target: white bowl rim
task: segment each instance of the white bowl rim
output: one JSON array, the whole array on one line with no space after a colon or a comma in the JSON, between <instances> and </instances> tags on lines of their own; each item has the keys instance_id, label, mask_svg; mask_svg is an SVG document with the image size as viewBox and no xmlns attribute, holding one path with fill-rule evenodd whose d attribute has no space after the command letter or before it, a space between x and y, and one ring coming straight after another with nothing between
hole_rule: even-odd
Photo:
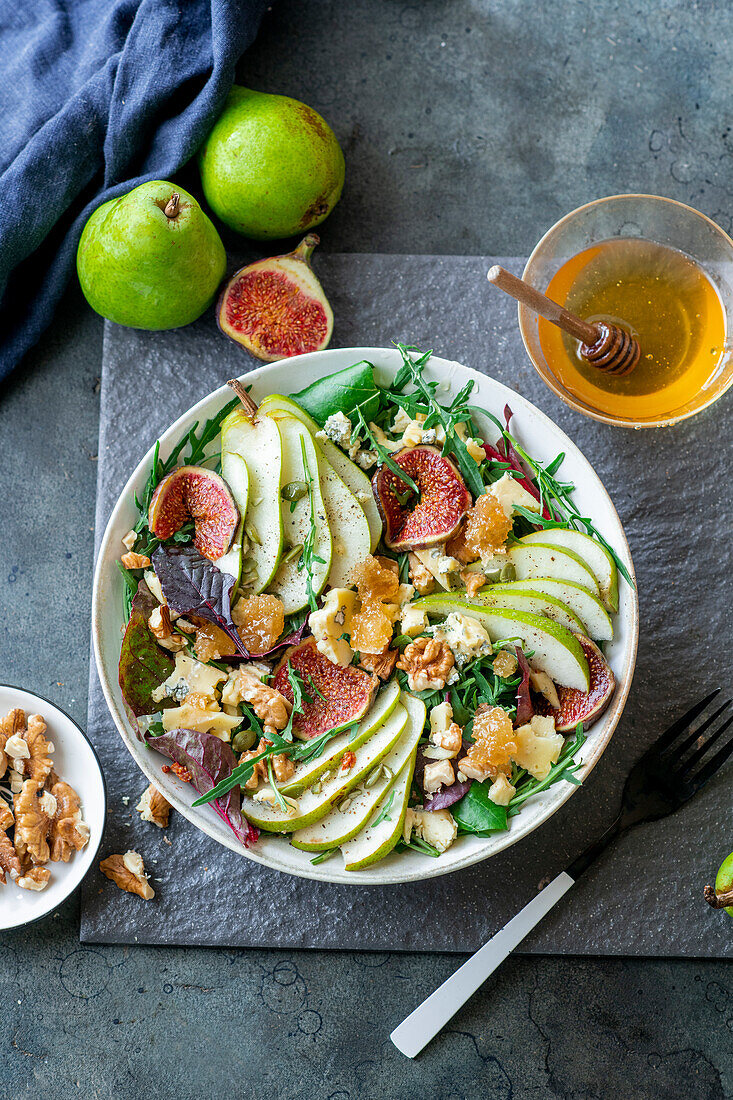
<instances>
[{"instance_id":1,"label":"white bowl rim","mask_svg":"<svg viewBox=\"0 0 733 1100\"><path fill-rule=\"evenodd\" d=\"M96 844L89 844L80 852L76 852L68 864L52 863L51 868L68 868L71 872L68 876L68 888L51 896L42 891L35 895L42 902L39 913L27 919L6 923L0 920L0 930L7 931L27 927L45 918L73 895L93 868L103 841L107 815L107 798L108 794L106 780L96 748L83 728L72 716L55 702L32 690L12 683L0 682L0 688L36 699L60 715L75 729L88 746L95 764L102 791L102 806L101 819L95 823L99 833ZM87 866L80 876L74 873L75 860ZM82 808L88 825L87 808L83 803ZM58 734L55 734L56 742L60 743Z\"/></svg>"},{"instance_id":2,"label":"white bowl rim","mask_svg":"<svg viewBox=\"0 0 733 1100\"><path fill-rule=\"evenodd\" d=\"M550 795L545 809L519 827L521 813L512 819L512 827L462 854L454 846L452 859L421 859L416 869L400 873L396 866L377 863L363 871L349 872L332 866L330 860L318 865L293 865L291 853L306 857L311 855L291 848L281 837L269 837L279 845L274 854L265 854L256 847L245 849L232 833L222 831L212 810L211 818L190 807L168 775L152 768L156 758L131 728L124 708L117 705L112 684L106 673L102 637L103 567L109 556L115 562L120 553L111 547L117 520L138 483L146 477L155 446L154 442L131 473L108 519L96 560L92 600L92 631L95 659L105 700L122 739L141 771L159 788L174 808L211 838L236 853L269 868L312 880L352 885L389 885L420 881L461 870L499 853L535 830L557 812L578 788L568 782L555 785L538 798ZM511 403L515 413L528 408L544 427L561 438L566 458L583 468L618 526L612 542L634 583L625 586L630 602L630 632L622 676L617 677L616 691L611 703L580 752L584 760L576 774L584 782L602 755L620 719L630 690L638 649L639 611L635 572L624 529L604 484L578 447L551 418L529 400L496 379L457 362L433 354L429 366L446 372L457 367L472 377L480 387L484 383L497 389L500 402ZM334 348L261 365L239 377L242 383L258 385L275 368L316 360L324 365L321 376L341 368L326 369L328 363L348 356L352 362L373 361L378 372L392 369L384 364L385 357L400 365L397 348L364 347ZM231 391L224 384L201 399L168 427L159 440L163 452L211 401L218 398L222 404L231 399ZM526 806L538 805L536 799L527 801ZM407 865L408 856L402 856L399 863ZM479 838L463 837L473 842Z\"/></svg>"}]
</instances>

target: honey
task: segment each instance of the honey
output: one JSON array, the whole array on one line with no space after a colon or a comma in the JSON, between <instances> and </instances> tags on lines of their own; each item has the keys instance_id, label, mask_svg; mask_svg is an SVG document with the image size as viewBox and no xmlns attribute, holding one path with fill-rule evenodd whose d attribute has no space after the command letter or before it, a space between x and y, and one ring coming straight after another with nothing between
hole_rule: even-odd
<instances>
[{"instance_id":1,"label":"honey","mask_svg":"<svg viewBox=\"0 0 733 1100\"><path fill-rule=\"evenodd\" d=\"M713 378L724 350L726 336L725 313L716 288L701 267L685 253L649 240L634 238L613 238L589 247L566 262L553 277L545 293L587 322L611 322L629 331L639 342L642 355L636 368L624 378L605 374L581 358L579 343L546 320L539 318L539 339L546 361L557 378L573 396L599 411L637 421L660 419L685 407Z\"/></svg>"}]
</instances>

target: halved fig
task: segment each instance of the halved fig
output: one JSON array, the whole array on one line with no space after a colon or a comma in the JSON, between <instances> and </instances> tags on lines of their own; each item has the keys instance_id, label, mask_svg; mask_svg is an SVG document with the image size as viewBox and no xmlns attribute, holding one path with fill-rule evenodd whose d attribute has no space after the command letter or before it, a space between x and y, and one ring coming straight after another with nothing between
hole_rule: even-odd
<instances>
[{"instance_id":1,"label":"halved fig","mask_svg":"<svg viewBox=\"0 0 733 1100\"><path fill-rule=\"evenodd\" d=\"M365 672L354 665L343 667L334 664L317 650L315 637L287 650L278 665L270 683L292 703L294 699L293 689L288 676L288 666L296 672L303 683L303 690L313 701L302 701L303 711L293 718L293 730L297 737L308 740L340 727L360 720L370 708L380 682L377 676Z\"/></svg>"},{"instance_id":2,"label":"halved fig","mask_svg":"<svg viewBox=\"0 0 733 1100\"><path fill-rule=\"evenodd\" d=\"M435 447L422 445L402 450L392 456L395 462L418 485L419 500L411 496L409 488L386 464L380 467L371 483L384 525L384 542L393 550L402 551L429 546L444 542L455 533L472 504L472 499L456 466Z\"/></svg>"},{"instance_id":3,"label":"halved fig","mask_svg":"<svg viewBox=\"0 0 733 1100\"><path fill-rule=\"evenodd\" d=\"M212 471L196 466L184 466L176 469L166 476L155 489L148 511L148 524L152 533L161 540L169 539L190 519L195 524L194 545L202 555L214 562L228 551L239 522L239 511L224 479Z\"/></svg>"},{"instance_id":4,"label":"halved fig","mask_svg":"<svg viewBox=\"0 0 733 1100\"><path fill-rule=\"evenodd\" d=\"M544 697L536 696L533 699L537 713L554 716L557 732L568 733L574 731L578 723L582 722L585 728L595 721L605 710L615 690L615 677L597 645L587 637L577 634L575 636L582 647L588 663L590 678L590 687L587 692L556 685L561 706L559 710L552 708Z\"/></svg>"},{"instance_id":5,"label":"halved fig","mask_svg":"<svg viewBox=\"0 0 733 1100\"><path fill-rule=\"evenodd\" d=\"M310 257L320 239L316 233L309 233L292 253L261 260L239 270L230 280L222 293L217 309L217 319L221 331L260 360L270 362L300 354L324 349L329 343L333 327L333 313L320 283L310 267Z\"/></svg>"}]
</instances>

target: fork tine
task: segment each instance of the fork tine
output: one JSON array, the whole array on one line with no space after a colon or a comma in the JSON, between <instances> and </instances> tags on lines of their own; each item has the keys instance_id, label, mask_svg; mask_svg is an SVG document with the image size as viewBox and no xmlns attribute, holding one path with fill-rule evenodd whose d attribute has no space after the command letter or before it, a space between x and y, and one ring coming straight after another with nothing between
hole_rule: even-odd
<instances>
[{"instance_id":1,"label":"fork tine","mask_svg":"<svg viewBox=\"0 0 733 1100\"><path fill-rule=\"evenodd\" d=\"M681 759L687 751L695 745L703 735L723 713L729 706L731 701L729 699L719 708L700 726L691 733L681 745L676 745L669 751L673 751L677 760ZM688 769L694 760L698 758L698 754L696 754L684 763L683 770ZM706 750L706 746L702 746L699 755L703 755Z\"/></svg>"},{"instance_id":2,"label":"fork tine","mask_svg":"<svg viewBox=\"0 0 733 1100\"><path fill-rule=\"evenodd\" d=\"M678 765L675 769L680 776L691 772L694 767L708 752L713 745L725 731L733 720L732 715L702 743L688 759L680 760L683 755L691 745L691 741L686 742L679 750ZM698 741L711 725L727 708L730 704L730 699L692 736Z\"/></svg>"},{"instance_id":3,"label":"fork tine","mask_svg":"<svg viewBox=\"0 0 733 1100\"><path fill-rule=\"evenodd\" d=\"M686 731L690 725L719 693L721 689L716 689L704 699L695 705L684 715L673 724L666 732L662 734L652 748L656 751L661 751L671 745L678 736Z\"/></svg>"},{"instance_id":4,"label":"fork tine","mask_svg":"<svg viewBox=\"0 0 733 1100\"><path fill-rule=\"evenodd\" d=\"M733 737L731 737L726 744L722 746L714 756L699 770L697 774L686 780L687 785L691 786L694 794L717 772L733 753ZM733 721L733 715L724 725L724 729L727 729Z\"/></svg>"}]
</instances>

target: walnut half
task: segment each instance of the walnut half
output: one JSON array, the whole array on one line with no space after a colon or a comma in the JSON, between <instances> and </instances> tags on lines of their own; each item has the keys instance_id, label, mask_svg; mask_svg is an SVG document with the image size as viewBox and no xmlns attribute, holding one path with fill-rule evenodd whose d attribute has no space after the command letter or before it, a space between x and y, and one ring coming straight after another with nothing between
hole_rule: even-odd
<instances>
[{"instance_id":1,"label":"walnut half","mask_svg":"<svg viewBox=\"0 0 733 1100\"><path fill-rule=\"evenodd\" d=\"M172 806L154 785L150 784L143 793L136 807L142 820L152 823L161 829L168 826Z\"/></svg>"},{"instance_id":2,"label":"walnut half","mask_svg":"<svg viewBox=\"0 0 733 1100\"><path fill-rule=\"evenodd\" d=\"M144 869L142 857L136 851L129 851L124 854L114 854L99 863L99 867L103 874L123 890L137 895L144 900L150 900L155 896Z\"/></svg>"},{"instance_id":3,"label":"walnut half","mask_svg":"<svg viewBox=\"0 0 733 1100\"><path fill-rule=\"evenodd\" d=\"M53 784L50 792L56 803L55 809L50 825L50 860L68 862L73 852L83 849L91 836L89 826L82 820L81 801L75 790L66 781L58 780Z\"/></svg>"},{"instance_id":4,"label":"walnut half","mask_svg":"<svg viewBox=\"0 0 733 1100\"><path fill-rule=\"evenodd\" d=\"M454 665L454 659L451 649L445 641L426 637L420 637L406 647L396 667L407 673L409 689L413 691L440 690L445 686L447 677Z\"/></svg>"}]
</instances>

